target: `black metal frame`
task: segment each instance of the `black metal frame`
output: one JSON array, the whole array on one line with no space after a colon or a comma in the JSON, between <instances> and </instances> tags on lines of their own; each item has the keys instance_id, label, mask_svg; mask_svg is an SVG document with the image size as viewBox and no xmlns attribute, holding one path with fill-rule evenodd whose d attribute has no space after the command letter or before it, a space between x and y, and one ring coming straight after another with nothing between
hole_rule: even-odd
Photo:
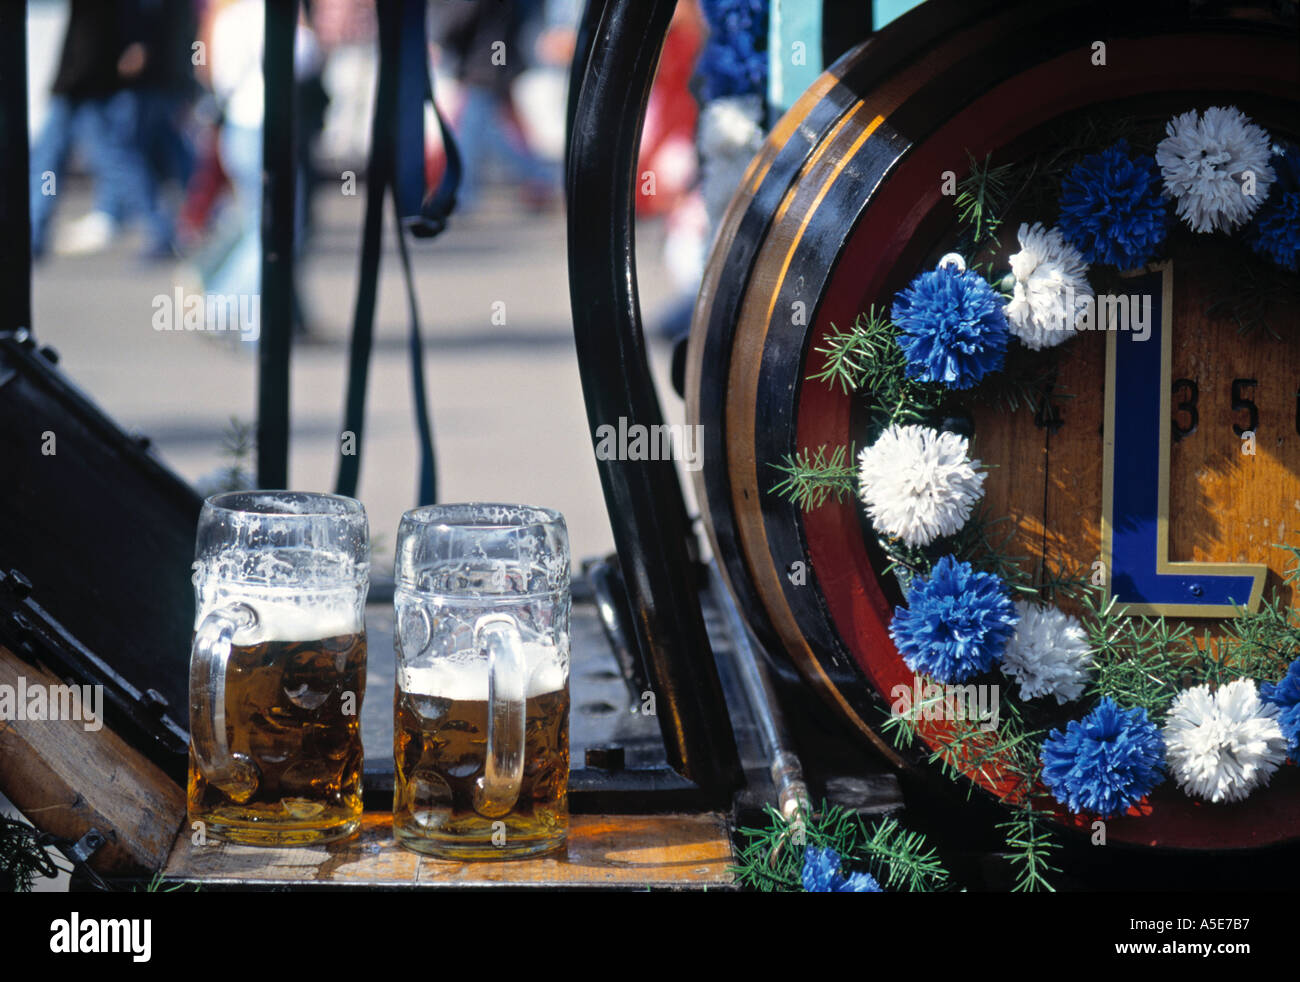
<instances>
[{"instance_id":1,"label":"black metal frame","mask_svg":"<svg viewBox=\"0 0 1300 982\"><path fill-rule=\"evenodd\" d=\"M29 200L29 144L27 98L26 3L0 3L0 145L3 149L0 160L0 226L5 236L5 261L0 264L0 335L31 328L31 230Z\"/></svg>"},{"instance_id":2,"label":"black metal frame","mask_svg":"<svg viewBox=\"0 0 1300 982\"><path fill-rule=\"evenodd\" d=\"M290 430L290 357L293 311L294 246L296 178L293 52L300 0L266 0L263 62L264 84L261 324L259 351L257 442L257 475L260 488L283 488L288 486L288 453Z\"/></svg>"},{"instance_id":3,"label":"black metal frame","mask_svg":"<svg viewBox=\"0 0 1300 982\"><path fill-rule=\"evenodd\" d=\"M592 438L602 424L663 425L663 416L648 367L638 299L633 221L635 168L647 101L676 0L589 0L581 22L572 70L566 182L570 292L577 352ZM644 671L654 689L669 763L710 798L720 801L741 785L742 775L730 719L701 610L699 591L705 584L698 561L699 552L673 461L597 460Z\"/></svg>"}]
</instances>

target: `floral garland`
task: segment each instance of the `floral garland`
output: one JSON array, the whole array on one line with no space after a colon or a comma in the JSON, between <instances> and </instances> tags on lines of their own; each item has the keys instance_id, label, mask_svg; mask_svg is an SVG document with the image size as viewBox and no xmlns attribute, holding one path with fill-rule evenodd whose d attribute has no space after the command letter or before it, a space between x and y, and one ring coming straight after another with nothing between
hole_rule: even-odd
<instances>
[{"instance_id":1,"label":"floral garland","mask_svg":"<svg viewBox=\"0 0 1300 982\"><path fill-rule=\"evenodd\" d=\"M893 299L888 327L903 359L899 392L918 385L932 394L971 389L1005 366L1014 341L1034 352L1067 342L1089 316L1095 296L1087 278L1094 265L1135 270L1159 255L1175 217L1195 233L1236 232L1252 251L1292 273L1300 266L1300 149L1279 145L1235 107L1215 107L1171 118L1153 156L1132 151L1124 138L1079 160L1060 180L1058 225L1022 224L1008 274L992 284L953 252L916 278ZM1058 706L1082 699L1096 666L1096 652L1080 619L1033 597L1015 600L1005 577L960 558L956 549L931 561L932 552L964 534L984 492L984 475L964 435L908 420L924 414L892 412L877 438L858 455L856 473L825 472L835 491L855 490L892 560L903 575L906 603L895 611L889 631L907 668L938 683L960 683L997 668L1017 683L1020 700L1053 699ZM1072 813L1107 817L1127 812L1170 774L1185 794L1214 803L1242 800L1268 781L1288 757L1300 764L1300 657L1276 684L1243 677L1214 688L1208 683L1185 689L1172 698L1161 728L1143 706L1122 706L1106 695L1083 717L1047 734L1022 772ZM813 857L807 876L834 889L852 889L828 857ZM792 476L778 488L809 505L822 499L799 489L798 458L780 469ZM852 337L842 334L827 353L852 364ZM880 351L863 340L858 370ZM939 753L946 766L959 758Z\"/></svg>"}]
</instances>

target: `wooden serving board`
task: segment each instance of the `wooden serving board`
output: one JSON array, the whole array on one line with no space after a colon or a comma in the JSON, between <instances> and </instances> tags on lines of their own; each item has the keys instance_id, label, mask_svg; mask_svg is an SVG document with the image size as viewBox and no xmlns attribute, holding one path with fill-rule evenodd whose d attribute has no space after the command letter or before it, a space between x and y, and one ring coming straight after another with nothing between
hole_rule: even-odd
<instances>
[{"instance_id":1,"label":"wooden serving board","mask_svg":"<svg viewBox=\"0 0 1300 982\"><path fill-rule=\"evenodd\" d=\"M306 848L264 848L218 843L194 845L183 829L163 870L165 881L238 888L272 888L329 886L351 888L416 888L533 887L696 890L734 888L729 866L733 860L727 825L721 814L633 816L573 815L566 849L551 855L518 860L463 862L437 860L408 851L393 840L391 813L366 813L359 835L350 841Z\"/></svg>"},{"instance_id":2,"label":"wooden serving board","mask_svg":"<svg viewBox=\"0 0 1300 982\"><path fill-rule=\"evenodd\" d=\"M38 829L75 842L93 827L106 836L106 844L90 858L89 866L104 874L124 874L158 869L187 813L184 790L105 725L88 731L83 721L68 719L54 720L0 719L0 789ZM60 680L0 647L0 687L60 686Z\"/></svg>"}]
</instances>

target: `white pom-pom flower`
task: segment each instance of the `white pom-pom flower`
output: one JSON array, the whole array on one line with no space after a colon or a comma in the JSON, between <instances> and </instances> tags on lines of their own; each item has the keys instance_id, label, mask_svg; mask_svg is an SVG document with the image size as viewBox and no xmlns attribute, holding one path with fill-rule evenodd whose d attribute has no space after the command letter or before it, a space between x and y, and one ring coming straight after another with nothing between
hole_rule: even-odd
<instances>
[{"instance_id":1,"label":"white pom-pom flower","mask_svg":"<svg viewBox=\"0 0 1300 982\"><path fill-rule=\"evenodd\" d=\"M983 495L984 474L977 470L979 462L970 460L968 440L958 434L938 431L922 425L891 425L876 442L859 454L860 496L877 531L899 539L909 546L924 546L941 536L953 534L968 521L973 506Z\"/></svg>"},{"instance_id":2,"label":"white pom-pom flower","mask_svg":"<svg viewBox=\"0 0 1300 982\"><path fill-rule=\"evenodd\" d=\"M1158 144L1155 156L1163 177L1165 189L1175 200L1179 217L1198 233L1220 230L1230 231L1245 223L1267 196L1275 176L1270 164L1270 138L1266 132L1235 107L1210 107L1199 117L1195 109L1179 115L1166 124L1167 137Z\"/></svg>"},{"instance_id":3,"label":"white pom-pom flower","mask_svg":"<svg viewBox=\"0 0 1300 982\"><path fill-rule=\"evenodd\" d=\"M1022 222L1018 232L1020 250L1009 259L1014 280L1013 296L1005 308L1010 331L1033 351L1057 345L1071 337L1079 316L1094 294L1086 278L1089 267L1078 250L1068 242L1058 228L1047 229L1040 223L1029 225Z\"/></svg>"},{"instance_id":4,"label":"white pom-pom flower","mask_svg":"<svg viewBox=\"0 0 1300 982\"><path fill-rule=\"evenodd\" d=\"M762 145L765 135L762 123L766 110L765 100L759 95L721 97L709 102L702 109L699 118L697 139L701 163L701 187L710 229L718 226L736 188L741 184L745 170Z\"/></svg>"},{"instance_id":5,"label":"white pom-pom flower","mask_svg":"<svg viewBox=\"0 0 1300 982\"><path fill-rule=\"evenodd\" d=\"M1020 698L1027 699L1050 695L1060 704L1078 699L1083 693L1093 656L1084 628L1077 619L1056 608L1017 600L1016 608L1019 619L1014 636L1008 644L1001 663L1002 672L1018 681Z\"/></svg>"},{"instance_id":6,"label":"white pom-pom flower","mask_svg":"<svg viewBox=\"0 0 1300 982\"><path fill-rule=\"evenodd\" d=\"M1278 707L1259 698L1255 681L1243 678L1223 686L1212 694L1206 684L1182 691L1171 706L1163 732L1168 764L1179 786L1189 795L1216 803L1243 800L1260 784L1266 784L1287 756L1287 741L1278 722Z\"/></svg>"}]
</instances>

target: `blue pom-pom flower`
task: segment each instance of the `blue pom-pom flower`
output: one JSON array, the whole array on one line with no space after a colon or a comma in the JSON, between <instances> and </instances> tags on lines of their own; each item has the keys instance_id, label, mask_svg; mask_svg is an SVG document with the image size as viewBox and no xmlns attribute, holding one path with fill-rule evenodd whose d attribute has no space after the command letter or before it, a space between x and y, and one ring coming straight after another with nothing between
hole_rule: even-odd
<instances>
[{"instance_id":1,"label":"blue pom-pom flower","mask_svg":"<svg viewBox=\"0 0 1300 982\"><path fill-rule=\"evenodd\" d=\"M856 872L845 878L840 870L841 858L833 849L810 846L806 849L801 879L805 892L883 892L877 881L869 873Z\"/></svg>"},{"instance_id":2,"label":"blue pom-pom flower","mask_svg":"<svg viewBox=\"0 0 1300 982\"><path fill-rule=\"evenodd\" d=\"M701 8L710 29L708 38L696 66L696 76L700 81L700 96L706 103L723 97L759 94L766 95L768 70L767 52L768 14L766 0L703 0Z\"/></svg>"},{"instance_id":3,"label":"blue pom-pom flower","mask_svg":"<svg viewBox=\"0 0 1300 982\"><path fill-rule=\"evenodd\" d=\"M1153 258L1165 240L1168 222L1168 200L1163 197L1160 171L1154 159L1148 156L1129 157L1126 141L1121 140L1101 153L1087 156L1074 167L1061 183L1059 226L1066 239L1076 246L1089 264L1109 264L1123 271L1142 266Z\"/></svg>"},{"instance_id":4,"label":"blue pom-pom flower","mask_svg":"<svg viewBox=\"0 0 1300 982\"><path fill-rule=\"evenodd\" d=\"M928 578L914 580L906 607L896 610L890 628L890 634L909 669L944 683L959 682L989 670L1000 660L1018 620L1014 606L1000 577L994 574L975 571L969 564L945 555L935 564Z\"/></svg>"},{"instance_id":5,"label":"blue pom-pom flower","mask_svg":"<svg viewBox=\"0 0 1300 982\"><path fill-rule=\"evenodd\" d=\"M1300 147L1286 145L1269 161L1277 177L1268 198L1262 203L1245 233L1246 242L1256 252L1292 272L1300 271Z\"/></svg>"},{"instance_id":6,"label":"blue pom-pom flower","mask_svg":"<svg viewBox=\"0 0 1300 982\"><path fill-rule=\"evenodd\" d=\"M1280 710L1278 721L1283 733L1287 740L1289 755L1294 762L1300 763L1300 657L1291 663L1285 676L1277 684L1263 683L1260 687L1260 695L1262 699L1277 706Z\"/></svg>"},{"instance_id":7,"label":"blue pom-pom flower","mask_svg":"<svg viewBox=\"0 0 1300 982\"><path fill-rule=\"evenodd\" d=\"M1122 711L1108 696L1082 720L1069 722L1065 732L1054 730L1044 742L1041 754L1043 780L1055 798L1075 813L1087 812L1106 817L1122 812L1144 797L1163 779L1164 747L1158 730L1141 707Z\"/></svg>"},{"instance_id":8,"label":"blue pom-pom flower","mask_svg":"<svg viewBox=\"0 0 1300 982\"><path fill-rule=\"evenodd\" d=\"M1002 368L1010 335L1005 314L1005 300L978 274L945 264L932 271L920 274L895 299L890 315L900 331L898 342L908 360L908 376L929 382L940 382L953 389L966 389L975 385L987 374Z\"/></svg>"}]
</instances>

